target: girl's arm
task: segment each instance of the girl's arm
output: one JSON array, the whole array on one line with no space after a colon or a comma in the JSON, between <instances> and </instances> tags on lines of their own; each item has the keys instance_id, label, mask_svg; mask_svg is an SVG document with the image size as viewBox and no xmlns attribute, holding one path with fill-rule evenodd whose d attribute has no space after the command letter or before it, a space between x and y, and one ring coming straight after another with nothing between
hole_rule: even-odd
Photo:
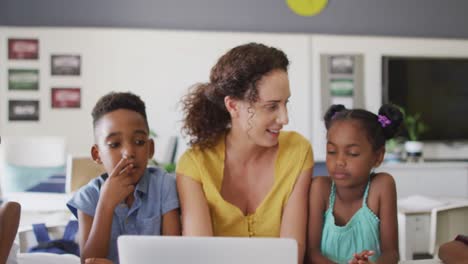
<instances>
[{"instance_id":1,"label":"girl's arm","mask_svg":"<svg viewBox=\"0 0 468 264\"><path fill-rule=\"evenodd\" d=\"M11 202L5 202L0 208L0 246L0 263L7 263L11 248L15 239L19 224L20 221L21 207L19 203L10 201Z\"/></svg>"},{"instance_id":2,"label":"girl's arm","mask_svg":"<svg viewBox=\"0 0 468 264\"><path fill-rule=\"evenodd\" d=\"M399 259L398 246L398 233L397 210L397 199L395 182L392 176L385 173L381 173L374 179L376 187L380 194L379 204L380 230L380 238L381 256L378 258L377 263L397 263Z\"/></svg>"},{"instance_id":3,"label":"girl's arm","mask_svg":"<svg viewBox=\"0 0 468 264\"><path fill-rule=\"evenodd\" d=\"M286 205L284 209L281 224L280 237L294 238L298 244L298 260L300 264L303 263L305 248L305 244L307 228L307 217L308 215L307 210L308 194L312 177L312 168L304 171L300 174Z\"/></svg>"},{"instance_id":4,"label":"girl's arm","mask_svg":"<svg viewBox=\"0 0 468 264\"><path fill-rule=\"evenodd\" d=\"M202 188L201 184L187 176L178 173L176 177L177 188L179 195L181 209L182 229L182 235L187 236L213 236L213 231L210 213L207 201Z\"/></svg>"},{"instance_id":5,"label":"girl's arm","mask_svg":"<svg viewBox=\"0 0 468 264\"><path fill-rule=\"evenodd\" d=\"M309 197L309 210L308 233L308 246L307 259L306 263L313 264L311 263L326 264L335 263L330 260L321 254L321 242L323 222L323 217L326 210L328 196L331 185L329 177L322 177L318 176L313 179L310 189Z\"/></svg>"},{"instance_id":6,"label":"girl's arm","mask_svg":"<svg viewBox=\"0 0 468 264\"><path fill-rule=\"evenodd\" d=\"M175 209L170 211L163 215L162 220L162 235L171 236L179 236L181 235L180 226L180 221L179 210Z\"/></svg>"}]
</instances>

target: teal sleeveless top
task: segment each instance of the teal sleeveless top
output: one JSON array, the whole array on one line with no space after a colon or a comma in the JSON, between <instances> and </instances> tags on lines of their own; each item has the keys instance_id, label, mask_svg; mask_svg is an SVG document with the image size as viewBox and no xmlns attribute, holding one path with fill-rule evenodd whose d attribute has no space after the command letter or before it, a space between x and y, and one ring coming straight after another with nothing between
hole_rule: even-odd
<instances>
[{"instance_id":1,"label":"teal sleeveless top","mask_svg":"<svg viewBox=\"0 0 468 264\"><path fill-rule=\"evenodd\" d=\"M354 253L359 253L365 250L374 250L374 255L370 257L370 261L375 261L381 255L380 246L380 227L379 229L380 220L367 205L367 199L370 183L370 179L366 187L361 208L355 213L345 226L336 226L333 211L335 199L336 189L334 182L332 184L329 200L329 206L324 216L324 222L322 231L321 248L322 255L337 263L348 263L352 258Z\"/></svg>"}]
</instances>

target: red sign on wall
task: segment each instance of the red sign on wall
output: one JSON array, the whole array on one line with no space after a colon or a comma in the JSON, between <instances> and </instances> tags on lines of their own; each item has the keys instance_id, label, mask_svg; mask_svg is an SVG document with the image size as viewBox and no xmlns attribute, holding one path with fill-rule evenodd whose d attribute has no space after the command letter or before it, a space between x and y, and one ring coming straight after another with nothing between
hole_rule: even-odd
<instances>
[{"instance_id":1,"label":"red sign on wall","mask_svg":"<svg viewBox=\"0 0 468 264\"><path fill-rule=\"evenodd\" d=\"M37 60L39 57L39 40L37 39L8 39L8 58L12 60L14 59L29 60Z\"/></svg>"},{"instance_id":2,"label":"red sign on wall","mask_svg":"<svg viewBox=\"0 0 468 264\"><path fill-rule=\"evenodd\" d=\"M81 106L81 89L79 88L52 88L51 93L51 104L52 108L80 108Z\"/></svg>"}]
</instances>

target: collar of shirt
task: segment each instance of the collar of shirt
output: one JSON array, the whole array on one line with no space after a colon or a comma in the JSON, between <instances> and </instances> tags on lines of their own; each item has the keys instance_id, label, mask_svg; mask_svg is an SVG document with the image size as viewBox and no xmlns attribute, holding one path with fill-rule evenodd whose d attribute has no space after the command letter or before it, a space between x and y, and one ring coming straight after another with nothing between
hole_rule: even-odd
<instances>
[{"instance_id":1,"label":"collar of shirt","mask_svg":"<svg viewBox=\"0 0 468 264\"><path fill-rule=\"evenodd\" d=\"M140 198L143 195L147 194L149 186L149 184L150 172L151 168L147 168L145 171L144 175L142 176L136 186L135 190L136 194L140 194Z\"/></svg>"}]
</instances>

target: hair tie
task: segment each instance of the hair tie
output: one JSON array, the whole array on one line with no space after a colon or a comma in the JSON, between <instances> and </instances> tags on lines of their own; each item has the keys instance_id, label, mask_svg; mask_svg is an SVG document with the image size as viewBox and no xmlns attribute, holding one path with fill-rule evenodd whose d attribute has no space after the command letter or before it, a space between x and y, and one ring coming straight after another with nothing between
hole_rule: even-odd
<instances>
[{"instance_id":1,"label":"hair tie","mask_svg":"<svg viewBox=\"0 0 468 264\"><path fill-rule=\"evenodd\" d=\"M339 112L338 111L336 112L332 115L331 120L333 120L337 117Z\"/></svg>"},{"instance_id":2,"label":"hair tie","mask_svg":"<svg viewBox=\"0 0 468 264\"><path fill-rule=\"evenodd\" d=\"M382 128L384 128L388 126L392 123L390 119L384 115L378 115L378 119L377 121L381 124Z\"/></svg>"}]
</instances>

